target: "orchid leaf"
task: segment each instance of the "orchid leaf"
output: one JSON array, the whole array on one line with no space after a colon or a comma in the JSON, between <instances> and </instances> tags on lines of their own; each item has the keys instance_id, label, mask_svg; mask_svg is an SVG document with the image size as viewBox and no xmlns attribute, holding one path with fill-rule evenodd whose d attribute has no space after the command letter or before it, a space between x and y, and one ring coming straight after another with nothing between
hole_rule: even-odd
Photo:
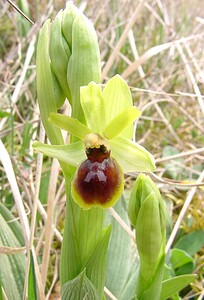
<instances>
[{"instance_id":1,"label":"orchid leaf","mask_svg":"<svg viewBox=\"0 0 204 300\"><path fill-rule=\"evenodd\" d=\"M92 132L87 126L82 123L77 119L66 116L61 114L55 113L51 113L50 116L49 121L56 126L60 128L69 132L75 136L81 139L84 139L86 135Z\"/></svg>"},{"instance_id":2,"label":"orchid leaf","mask_svg":"<svg viewBox=\"0 0 204 300\"><path fill-rule=\"evenodd\" d=\"M104 135L109 139L111 139L115 137L121 133L124 129L132 125L135 120L141 115L141 112L134 106L126 110L121 113L116 117L107 125L103 131Z\"/></svg>"},{"instance_id":3,"label":"orchid leaf","mask_svg":"<svg viewBox=\"0 0 204 300\"><path fill-rule=\"evenodd\" d=\"M66 300L67 299L71 300L82 299L92 299L99 300L99 299L96 288L94 286L91 281L90 281L86 275L86 270L84 269L80 274L73 279L69 281L62 286L62 300Z\"/></svg>"},{"instance_id":4,"label":"orchid leaf","mask_svg":"<svg viewBox=\"0 0 204 300\"><path fill-rule=\"evenodd\" d=\"M50 157L52 157L64 162L73 166L78 166L82 161L86 159L85 150L84 152L83 143L82 141L67 145L49 145L41 143L37 141L33 143L33 148L42 153Z\"/></svg>"},{"instance_id":5,"label":"orchid leaf","mask_svg":"<svg viewBox=\"0 0 204 300\"><path fill-rule=\"evenodd\" d=\"M3 251L0 255L0 284L3 289L6 296L4 299L12 299L19 300L23 299L23 289L25 277L26 257L25 253L21 252L13 254L4 254ZM20 248L24 246L24 242L21 237L22 235L22 231L20 225L14 216L6 208L2 203L0 206L0 245L11 248ZM20 237L16 234L20 233Z\"/></svg>"},{"instance_id":6,"label":"orchid leaf","mask_svg":"<svg viewBox=\"0 0 204 300\"><path fill-rule=\"evenodd\" d=\"M197 275L191 274L185 274L187 275L178 276L171 278L162 282L162 288L161 293L160 300L164 300L172 296L177 292L184 288L188 285L193 281L195 280L196 276Z\"/></svg>"},{"instance_id":7,"label":"orchid leaf","mask_svg":"<svg viewBox=\"0 0 204 300\"><path fill-rule=\"evenodd\" d=\"M123 168L124 172L150 172L155 170L155 165L153 156L143 147L135 143L129 139L122 137L118 137L109 141L111 148L112 152L112 156L116 159L121 166Z\"/></svg>"},{"instance_id":8,"label":"orchid leaf","mask_svg":"<svg viewBox=\"0 0 204 300\"><path fill-rule=\"evenodd\" d=\"M115 218L109 213L106 220L107 224L111 222L112 224L112 232L109 244L108 255L108 259L106 281L106 286L111 293L119 300L123 290L129 277L133 262L132 251L131 238L124 230ZM127 209L127 202L123 194L120 199L114 207L114 209L127 225L130 226L126 209ZM135 281L133 290L132 288L133 294L135 287ZM129 300L129 297L125 298Z\"/></svg>"},{"instance_id":9,"label":"orchid leaf","mask_svg":"<svg viewBox=\"0 0 204 300\"><path fill-rule=\"evenodd\" d=\"M86 268L86 272L88 277L97 289L98 294L100 298L100 300L103 294L103 289L105 284L106 274L107 255L108 245L112 227L110 224L108 227L104 229L98 242L96 246L88 260L85 264Z\"/></svg>"},{"instance_id":10,"label":"orchid leaf","mask_svg":"<svg viewBox=\"0 0 204 300\"><path fill-rule=\"evenodd\" d=\"M80 91L81 95L80 100L81 98L81 103L84 113L86 121L88 127L92 129L92 133L93 132L101 133L104 126L105 120L105 112L104 101L101 88L101 85L91 82L88 86L84 87L81 87Z\"/></svg>"}]
</instances>

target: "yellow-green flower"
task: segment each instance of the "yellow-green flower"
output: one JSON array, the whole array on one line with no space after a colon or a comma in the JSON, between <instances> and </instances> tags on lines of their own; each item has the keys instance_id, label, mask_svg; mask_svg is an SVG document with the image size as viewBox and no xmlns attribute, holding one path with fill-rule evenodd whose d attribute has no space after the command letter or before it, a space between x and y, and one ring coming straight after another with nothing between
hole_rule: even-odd
<instances>
[{"instance_id":1,"label":"yellow-green flower","mask_svg":"<svg viewBox=\"0 0 204 300\"><path fill-rule=\"evenodd\" d=\"M87 209L96 206L106 208L114 205L122 193L124 184L123 176L123 172L149 172L155 170L154 158L145 148L132 141L133 123L141 114L139 110L132 104L132 99L130 91L125 81L118 75L110 79L102 91L101 85L92 82L87 86L81 87L80 92L80 100L85 118L85 124L74 118L55 113L51 113L49 119L52 124L60 128L68 131L79 140L68 145L45 145L38 142L34 142L34 147L39 151L49 156L54 157L62 161L78 168L72 182L72 197L82 208ZM81 184L85 177L88 182L85 191L81 188ZM92 183L89 178L92 178Z\"/></svg>"}]
</instances>

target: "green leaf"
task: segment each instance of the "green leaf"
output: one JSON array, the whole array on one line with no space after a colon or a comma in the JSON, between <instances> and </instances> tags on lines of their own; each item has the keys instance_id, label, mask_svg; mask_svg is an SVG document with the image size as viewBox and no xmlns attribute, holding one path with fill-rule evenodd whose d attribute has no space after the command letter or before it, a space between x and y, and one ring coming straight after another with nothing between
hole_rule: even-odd
<instances>
[{"instance_id":1,"label":"green leaf","mask_svg":"<svg viewBox=\"0 0 204 300\"><path fill-rule=\"evenodd\" d=\"M55 113L51 113L50 116L49 121L56 126L61 129L65 130L69 132L75 136L81 139L84 139L87 134L91 133L91 131L87 126L82 123L77 119L66 116L61 114Z\"/></svg>"},{"instance_id":2,"label":"green leaf","mask_svg":"<svg viewBox=\"0 0 204 300\"><path fill-rule=\"evenodd\" d=\"M128 279L128 280L125 285L119 298L119 300L137 300L137 298L135 294L136 281L137 281L139 269L139 262L137 262L133 264L132 269L134 268L134 272L133 270Z\"/></svg>"},{"instance_id":3,"label":"green leaf","mask_svg":"<svg viewBox=\"0 0 204 300\"><path fill-rule=\"evenodd\" d=\"M146 279L139 274L139 275L137 283L137 290L136 288L137 293L136 293L139 300L158 300L161 294L162 284L163 274L164 270L165 258L165 253L161 258L158 265L153 277L146 283L143 286L143 280L145 283Z\"/></svg>"},{"instance_id":4,"label":"green leaf","mask_svg":"<svg viewBox=\"0 0 204 300\"><path fill-rule=\"evenodd\" d=\"M70 165L75 166L79 166L82 161L86 159L85 151L84 146L82 141L81 141L67 145L49 145L41 143L36 141L32 144L33 148L42 153L50 157L52 157L64 162Z\"/></svg>"},{"instance_id":5,"label":"green leaf","mask_svg":"<svg viewBox=\"0 0 204 300\"><path fill-rule=\"evenodd\" d=\"M176 269L190 262L191 263L193 263L193 258L187 253L183 250L174 248L174 249L171 250L171 262L173 266L174 269Z\"/></svg>"},{"instance_id":6,"label":"green leaf","mask_svg":"<svg viewBox=\"0 0 204 300\"><path fill-rule=\"evenodd\" d=\"M8 117L12 116L12 114L4 111L0 110L0 118Z\"/></svg>"},{"instance_id":7,"label":"green leaf","mask_svg":"<svg viewBox=\"0 0 204 300\"><path fill-rule=\"evenodd\" d=\"M11 254L10 255L4 254L0 254L0 281L3 288L8 299L12 299L19 300L23 299L23 293L25 274L26 257L24 253L20 252L21 253ZM0 245L8 247L16 248L20 248L22 246L18 239L20 238L16 234L19 230L19 223L17 226L17 222L8 211L5 215L4 211L4 215L0 213ZM10 220L14 220L14 223L7 221L9 214L10 214ZM2 212L2 206L1 209ZM3 217L6 216L6 218Z\"/></svg>"},{"instance_id":8,"label":"green leaf","mask_svg":"<svg viewBox=\"0 0 204 300\"><path fill-rule=\"evenodd\" d=\"M101 133L105 123L106 123L106 119L104 101L100 84L96 84L95 82L91 82L88 86L82 87L81 86L80 93L80 97L81 103L85 117L87 125L94 133Z\"/></svg>"},{"instance_id":9,"label":"green leaf","mask_svg":"<svg viewBox=\"0 0 204 300\"><path fill-rule=\"evenodd\" d=\"M188 274L190 275L185 275L174 277L170 279L163 281L162 285L162 289L161 293L160 300L165 300L172 296L184 288L192 282L196 277L196 275Z\"/></svg>"},{"instance_id":10,"label":"green leaf","mask_svg":"<svg viewBox=\"0 0 204 300\"><path fill-rule=\"evenodd\" d=\"M126 110L121 113L116 117L110 121L103 131L103 134L109 139L111 139L115 137L120 134L123 130L132 125L133 125L133 123L141 114L141 112L134 106Z\"/></svg>"},{"instance_id":11,"label":"green leaf","mask_svg":"<svg viewBox=\"0 0 204 300\"><path fill-rule=\"evenodd\" d=\"M28 300L37 300L37 296L36 279L35 270L33 257L32 252L31 250L30 255L30 266L29 270L28 287Z\"/></svg>"},{"instance_id":12,"label":"green leaf","mask_svg":"<svg viewBox=\"0 0 204 300\"><path fill-rule=\"evenodd\" d=\"M25 17L20 14L17 14L17 26L19 33L22 37L26 37L27 36L30 29L31 25L26 19ZM20 10L28 17L30 17L30 15L29 4L27 0L18 0L17 4Z\"/></svg>"},{"instance_id":13,"label":"green leaf","mask_svg":"<svg viewBox=\"0 0 204 300\"><path fill-rule=\"evenodd\" d=\"M65 226L64 233L66 230L66 235L64 235L63 240L61 259L60 264L61 262L61 283L62 285L73 278L77 276L81 271L86 262L95 248L101 237L101 233L103 229L104 225L104 218L105 210L98 208L92 208L89 210L84 210L77 205L71 197L70 185L66 181L67 203L66 201L68 215L65 221Z\"/></svg>"},{"instance_id":14,"label":"green leaf","mask_svg":"<svg viewBox=\"0 0 204 300\"><path fill-rule=\"evenodd\" d=\"M106 281L106 287L110 290L113 295L119 299L125 286L131 271L133 262L131 244L131 240L130 236L126 233L119 223L117 222L113 216L109 215L107 219L108 224L111 220L112 226L112 232L109 245L108 254L108 259ZM120 216L126 224L130 227L130 225L127 214L126 201L123 195L120 200L115 204L114 209ZM134 283L134 288L135 290L135 281ZM132 294L134 295L134 289Z\"/></svg>"},{"instance_id":15,"label":"green leaf","mask_svg":"<svg viewBox=\"0 0 204 300\"><path fill-rule=\"evenodd\" d=\"M155 169L155 161L153 156L143 147L126 138L118 136L115 139L109 140L111 151L112 149L112 156L116 159L123 169L124 172L147 172L154 171Z\"/></svg>"},{"instance_id":16,"label":"green leaf","mask_svg":"<svg viewBox=\"0 0 204 300\"><path fill-rule=\"evenodd\" d=\"M4 300L3 295L2 288L3 288L1 284L1 280L0 282L0 300Z\"/></svg>"},{"instance_id":17,"label":"green leaf","mask_svg":"<svg viewBox=\"0 0 204 300\"><path fill-rule=\"evenodd\" d=\"M14 234L19 243L21 247L26 245L25 244L25 243L21 227L19 223L15 217L14 219L14 217L8 209L1 203L0 204L0 214L4 219L7 223Z\"/></svg>"},{"instance_id":18,"label":"green leaf","mask_svg":"<svg viewBox=\"0 0 204 300\"><path fill-rule=\"evenodd\" d=\"M107 253L109 240L112 227L112 226L109 225L106 229L103 230L100 239L96 245L95 249L94 250L90 252L90 256L88 260L88 261L85 262L84 267L86 267L86 273L91 282L93 283L96 288L97 291L99 296L99 300L102 297L105 284L106 273L107 257Z\"/></svg>"},{"instance_id":19,"label":"green leaf","mask_svg":"<svg viewBox=\"0 0 204 300\"><path fill-rule=\"evenodd\" d=\"M86 275L86 273L85 268L79 275L72 280L69 281L62 286L62 300L72 300L83 299L98 300L100 299L94 286L91 282Z\"/></svg>"},{"instance_id":20,"label":"green leaf","mask_svg":"<svg viewBox=\"0 0 204 300\"><path fill-rule=\"evenodd\" d=\"M30 140L32 140L33 132L33 125L30 123L26 122L26 124L25 124L23 132L21 136L22 138L21 149L18 151L23 155L25 155L27 150L29 149L30 144Z\"/></svg>"},{"instance_id":21,"label":"green leaf","mask_svg":"<svg viewBox=\"0 0 204 300\"><path fill-rule=\"evenodd\" d=\"M174 246L176 248L184 250L189 254L192 255L196 254L203 246L204 244L204 231L202 230L196 230L198 231L191 232L188 234L180 238Z\"/></svg>"}]
</instances>

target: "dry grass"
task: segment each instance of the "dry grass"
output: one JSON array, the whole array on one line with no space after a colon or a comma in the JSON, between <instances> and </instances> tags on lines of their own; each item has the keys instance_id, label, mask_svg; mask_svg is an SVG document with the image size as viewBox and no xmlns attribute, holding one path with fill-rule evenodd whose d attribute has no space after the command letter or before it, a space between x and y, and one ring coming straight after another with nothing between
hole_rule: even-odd
<instances>
[{"instance_id":1,"label":"dry grass","mask_svg":"<svg viewBox=\"0 0 204 300\"><path fill-rule=\"evenodd\" d=\"M197 229L203 229L204 201L203 183L204 179L204 97L203 93L204 75L204 8L200 1L175 0L171 1L154 0L148 1L119 0L74 1L94 23L98 35L102 61L102 75L104 81L116 73L122 74L131 88L135 104L144 112L137 125L136 139L156 156L157 170L154 177L164 197L171 207L174 227L167 245L168 250L173 243L179 228L187 232ZM17 24L18 14L7 2L0 0L0 39L1 43L0 78L0 95L1 103L0 110L10 112L10 116L0 119L0 137L2 141L0 156L2 163L0 167L0 185L1 201L11 208L15 202L17 210L16 215L20 220L28 242L36 256L42 258L41 273L38 282L41 292L47 281L47 299L58 299L50 296L54 285L57 293L59 288L55 285L59 278L58 273L59 254L62 236L65 201L63 180L59 174L59 166L46 157L43 164L42 156L34 154L30 143L35 139L44 139L43 132L39 138L38 130L40 118L36 98L35 73L35 48L38 31L44 21L65 5L65 1L40 1L30 1L31 19L35 22L25 37L20 35ZM188 299L195 292L200 300L203 299L203 286L201 282L203 275L203 262L204 254L203 250L199 252L197 268L198 280L194 283ZM176 171L172 175L169 171L170 163ZM167 146L172 146L173 152L167 152ZM42 190L41 178L44 189L48 189L47 195ZM48 194L49 204L44 203ZM135 178L134 173L126 181ZM9 162L8 152L12 162Z\"/></svg>"}]
</instances>

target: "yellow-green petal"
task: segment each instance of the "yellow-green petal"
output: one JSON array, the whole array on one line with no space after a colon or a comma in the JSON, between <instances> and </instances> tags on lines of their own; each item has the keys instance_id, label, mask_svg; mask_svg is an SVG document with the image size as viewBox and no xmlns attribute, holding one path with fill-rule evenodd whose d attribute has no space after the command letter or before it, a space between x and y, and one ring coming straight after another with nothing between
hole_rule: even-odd
<instances>
[{"instance_id":1,"label":"yellow-green petal","mask_svg":"<svg viewBox=\"0 0 204 300\"><path fill-rule=\"evenodd\" d=\"M104 101L100 84L96 84L95 82L91 82L86 86L80 88L80 99L84 114L87 125L94 133L101 133L104 126L105 120L105 110Z\"/></svg>"},{"instance_id":2,"label":"yellow-green petal","mask_svg":"<svg viewBox=\"0 0 204 300\"><path fill-rule=\"evenodd\" d=\"M91 131L87 126L82 123L77 119L73 118L57 113L51 113L50 116L49 121L53 124L59 128L67 131L77 137L81 139L84 139L86 135L91 133Z\"/></svg>"},{"instance_id":3,"label":"yellow-green petal","mask_svg":"<svg viewBox=\"0 0 204 300\"><path fill-rule=\"evenodd\" d=\"M103 130L103 133L106 138L111 139L119 135L123 132L123 130L132 125L133 125L133 123L141 114L141 112L134 106L124 111L117 116L113 119L108 124Z\"/></svg>"},{"instance_id":4,"label":"yellow-green petal","mask_svg":"<svg viewBox=\"0 0 204 300\"><path fill-rule=\"evenodd\" d=\"M55 158L68 164L77 167L86 157L83 142L81 141L67 145L49 145L41 143L36 141L32 145L34 149L50 157Z\"/></svg>"},{"instance_id":5,"label":"yellow-green petal","mask_svg":"<svg viewBox=\"0 0 204 300\"><path fill-rule=\"evenodd\" d=\"M112 155L118 162L122 167L124 172L150 172L155 170L155 161L153 156L143 147L134 142L129 139L119 136L114 139L110 140L109 141Z\"/></svg>"}]
</instances>

